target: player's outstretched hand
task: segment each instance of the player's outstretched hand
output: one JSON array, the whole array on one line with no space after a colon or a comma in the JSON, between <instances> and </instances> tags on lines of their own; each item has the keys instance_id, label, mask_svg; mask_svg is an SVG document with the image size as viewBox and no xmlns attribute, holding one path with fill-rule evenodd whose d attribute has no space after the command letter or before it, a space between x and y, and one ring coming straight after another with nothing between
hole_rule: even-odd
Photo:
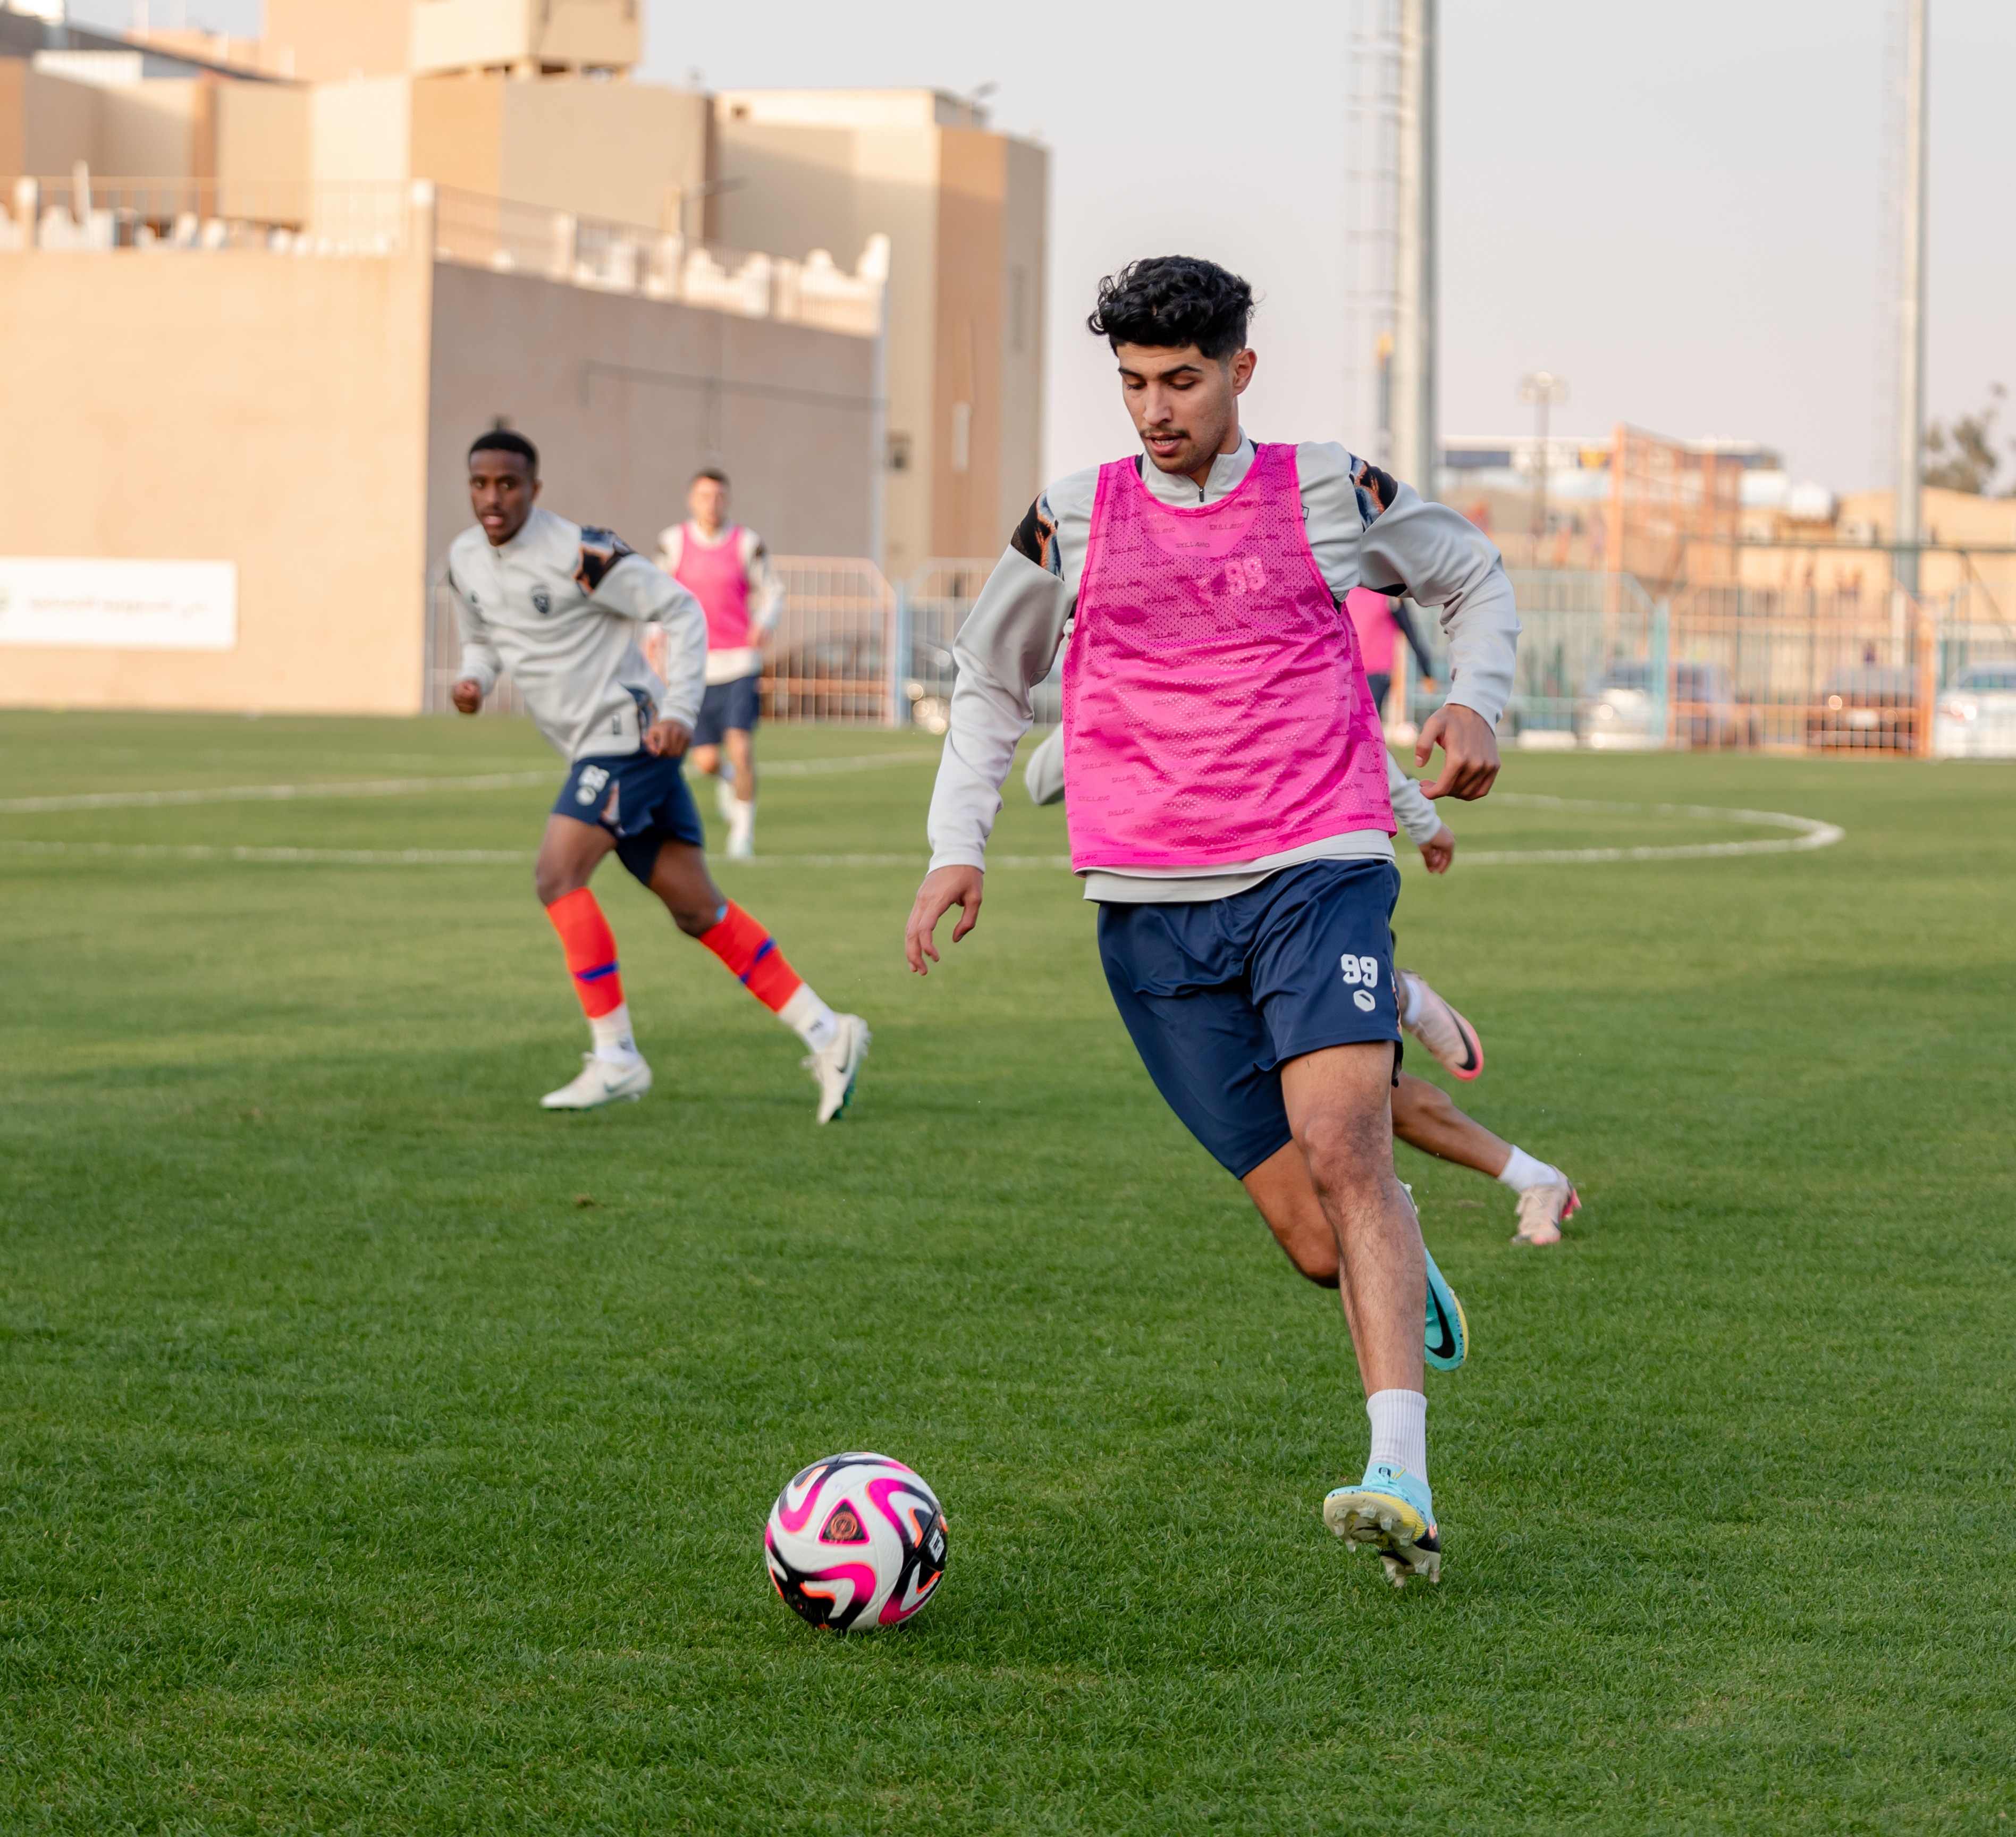
<instances>
[{"instance_id":1,"label":"player's outstretched hand","mask_svg":"<svg viewBox=\"0 0 2016 1837\"><path fill-rule=\"evenodd\" d=\"M684 723L670 719L657 721L646 729L643 736L643 750L656 757L679 758L684 755L691 744L691 730Z\"/></svg>"},{"instance_id":2,"label":"player's outstretched hand","mask_svg":"<svg viewBox=\"0 0 2016 1837\"><path fill-rule=\"evenodd\" d=\"M458 711L466 715L472 715L480 712L483 701L483 690L481 684L473 679L463 679L454 683L450 690L451 703Z\"/></svg>"},{"instance_id":3,"label":"player's outstretched hand","mask_svg":"<svg viewBox=\"0 0 2016 1837\"><path fill-rule=\"evenodd\" d=\"M1434 836L1420 845L1420 852L1427 871L1432 874L1445 873L1451 864L1456 845L1456 838L1447 824L1443 824Z\"/></svg>"},{"instance_id":4,"label":"player's outstretched hand","mask_svg":"<svg viewBox=\"0 0 2016 1837\"><path fill-rule=\"evenodd\" d=\"M933 936L937 922L955 905L963 910L951 935L953 944L960 941L976 925L983 897L983 870L968 866L951 866L929 872L921 884L906 928L905 953L909 965L916 974L927 974L926 959L934 964L940 960Z\"/></svg>"},{"instance_id":5,"label":"player's outstretched hand","mask_svg":"<svg viewBox=\"0 0 2016 1837\"><path fill-rule=\"evenodd\" d=\"M1480 714L1466 706L1445 703L1422 726L1414 754L1417 767L1425 767L1436 744L1442 747L1445 765L1435 782L1421 787L1424 795L1431 799L1452 795L1467 801L1480 798L1489 792L1501 766L1495 733Z\"/></svg>"}]
</instances>

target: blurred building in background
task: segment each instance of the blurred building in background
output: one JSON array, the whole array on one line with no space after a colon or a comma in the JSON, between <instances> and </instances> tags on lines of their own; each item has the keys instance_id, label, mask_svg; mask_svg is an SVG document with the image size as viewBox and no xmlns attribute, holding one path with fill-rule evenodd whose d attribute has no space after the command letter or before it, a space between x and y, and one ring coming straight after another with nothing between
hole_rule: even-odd
<instances>
[{"instance_id":1,"label":"blurred building in background","mask_svg":"<svg viewBox=\"0 0 2016 1837\"><path fill-rule=\"evenodd\" d=\"M898 595L879 571L907 577L935 556L995 555L1040 482L1046 155L988 127L974 104L928 91L712 95L631 80L643 48L635 0L267 0L260 40L164 28L117 36L0 9L0 368L11 427L0 448L0 702L389 711L437 705L454 650L430 575L466 513L460 456L474 432L502 422L540 441L553 508L612 524L641 548L680 513L691 471L719 463L735 478L737 513L808 563L797 600L821 620L779 705L902 711Z\"/></svg>"}]
</instances>

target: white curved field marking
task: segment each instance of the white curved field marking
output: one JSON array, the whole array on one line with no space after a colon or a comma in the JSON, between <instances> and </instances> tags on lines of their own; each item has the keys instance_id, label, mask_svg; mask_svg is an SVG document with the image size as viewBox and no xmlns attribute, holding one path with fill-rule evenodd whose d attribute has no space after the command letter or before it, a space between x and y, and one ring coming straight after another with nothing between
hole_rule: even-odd
<instances>
[{"instance_id":1,"label":"white curved field marking","mask_svg":"<svg viewBox=\"0 0 2016 1837\"><path fill-rule=\"evenodd\" d=\"M1701 820L1737 822L1795 830L1795 837L1718 843L1570 849L1465 851L1459 843L1456 861L1460 865L1581 864L1704 859L1803 852L1828 847L1842 840L1846 832L1838 825L1790 813L1731 808L1566 799L1540 794L1496 793L1496 801L1524 807L1604 814L1650 814Z\"/></svg>"},{"instance_id":2,"label":"white curved field marking","mask_svg":"<svg viewBox=\"0 0 2016 1837\"><path fill-rule=\"evenodd\" d=\"M162 791L122 791L0 800L0 814L30 814L89 809L161 807L239 802L350 798L422 794L435 790L477 791L559 783L563 773L558 766L535 771L463 776L432 776L329 783L254 785ZM859 771L938 758L938 751L912 751L830 758L765 762L761 769L765 776L808 776Z\"/></svg>"},{"instance_id":3,"label":"white curved field marking","mask_svg":"<svg viewBox=\"0 0 2016 1837\"><path fill-rule=\"evenodd\" d=\"M448 850L419 849L380 850L275 847L151 845L0 840L0 852L34 855L81 855L136 859L292 863L334 863L350 865L409 865L524 863L534 859L530 851Z\"/></svg>"}]
</instances>

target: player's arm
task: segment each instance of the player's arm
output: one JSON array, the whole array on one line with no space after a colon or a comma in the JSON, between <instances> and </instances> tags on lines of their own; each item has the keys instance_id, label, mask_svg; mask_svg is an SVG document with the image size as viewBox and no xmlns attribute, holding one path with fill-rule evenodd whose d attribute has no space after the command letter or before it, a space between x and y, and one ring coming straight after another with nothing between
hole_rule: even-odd
<instances>
[{"instance_id":1,"label":"player's arm","mask_svg":"<svg viewBox=\"0 0 2016 1837\"><path fill-rule=\"evenodd\" d=\"M1417 782L1407 775L1389 752L1387 758L1389 793L1397 821L1419 848L1430 873L1445 873L1453 859L1456 839Z\"/></svg>"},{"instance_id":2,"label":"player's arm","mask_svg":"<svg viewBox=\"0 0 2016 1837\"><path fill-rule=\"evenodd\" d=\"M744 528L741 538L745 580L748 590L751 635L758 650L767 648L786 603L783 582L772 564L766 546L756 533Z\"/></svg>"},{"instance_id":3,"label":"player's arm","mask_svg":"<svg viewBox=\"0 0 2016 1837\"><path fill-rule=\"evenodd\" d=\"M962 911L951 937L957 943L977 923L983 893L985 850L1017 746L1033 720L1031 691L1048 675L1070 614L1070 599L1057 557L1054 526L1041 499L1028 514L982 590L953 646L956 675L946 738L928 819L932 866L919 891L906 929L905 956L915 972L927 974L927 961L939 961L934 937L935 924L956 904Z\"/></svg>"},{"instance_id":4,"label":"player's arm","mask_svg":"<svg viewBox=\"0 0 2016 1837\"><path fill-rule=\"evenodd\" d=\"M1435 746L1444 750L1443 770L1424 795L1474 799L1487 794L1500 767L1495 729L1510 695L1519 623L1512 590L1497 549L1474 525L1449 506L1423 500L1413 488L1365 466L1363 481L1384 501L1366 526L1359 547L1359 568L1366 585L1441 609L1440 624L1449 639L1450 683L1443 705L1424 723L1416 748L1416 764L1425 766Z\"/></svg>"},{"instance_id":5,"label":"player's arm","mask_svg":"<svg viewBox=\"0 0 2016 1837\"><path fill-rule=\"evenodd\" d=\"M646 750L661 756L679 757L689 744L704 692L706 650L705 618L696 597L663 571L637 555L607 531L584 528L578 582L598 607L662 632L664 698L658 718L643 735Z\"/></svg>"},{"instance_id":6,"label":"player's arm","mask_svg":"<svg viewBox=\"0 0 2016 1837\"><path fill-rule=\"evenodd\" d=\"M495 647L487 621L456 579L452 563L448 572L448 582L453 592L462 645L458 678L449 690L452 705L464 715L478 713L486 697L494 689L501 670L501 657Z\"/></svg>"}]
</instances>

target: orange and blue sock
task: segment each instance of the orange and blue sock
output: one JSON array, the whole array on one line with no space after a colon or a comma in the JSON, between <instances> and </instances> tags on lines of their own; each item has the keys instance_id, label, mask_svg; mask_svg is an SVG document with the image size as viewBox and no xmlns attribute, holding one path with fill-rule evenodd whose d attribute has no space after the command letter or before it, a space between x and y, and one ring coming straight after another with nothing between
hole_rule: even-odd
<instances>
[{"instance_id":1,"label":"orange and blue sock","mask_svg":"<svg viewBox=\"0 0 2016 1837\"><path fill-rule=\"evenodd\" d=\"M563 895L545 909L561 940L567 967L594 1039L596 1057L616 1063L627 1063L637 1058L614 935L592 891L582 887Z\"/></svg>"},{"instance_id":2,"label":"orange and blue sock","mask_svg":"<svg viewBox=\"0 0 2016 1837\"><path fill-rule=\"evenodd\" d=\"M838 1032L837 1016L790 966L764 927L732 901L725 904L715 926L700 935L698 940L720 960L751 992L794 1030L812 1050L819 1051L830 1045Z\"/></svg>"}]
</instances>

